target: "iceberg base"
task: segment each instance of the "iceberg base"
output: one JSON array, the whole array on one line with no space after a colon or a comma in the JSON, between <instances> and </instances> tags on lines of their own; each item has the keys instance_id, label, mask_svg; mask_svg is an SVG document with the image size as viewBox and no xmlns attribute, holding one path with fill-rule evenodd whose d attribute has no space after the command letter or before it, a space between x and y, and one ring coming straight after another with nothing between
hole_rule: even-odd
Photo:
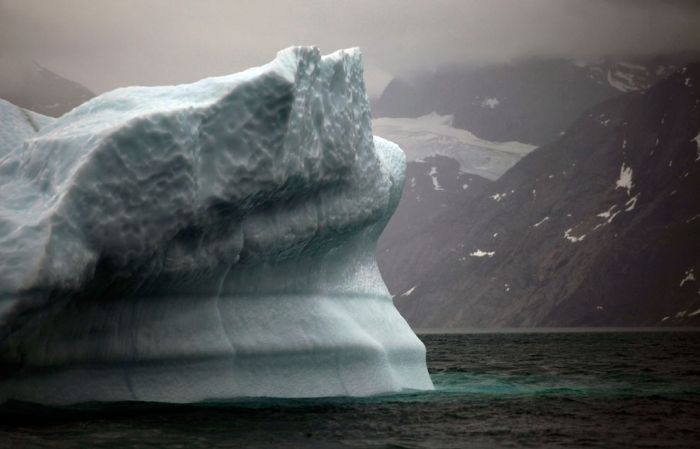
<instances>
[{"instance_id":1,"label":"iceberg base","mask_svg":"<svg viewBox=\"0 0 700 449\"><path fill-rule=\"evenodd\" d=\"M425 367L425 348L395 309L390 298L378 296L347 297L274 295L265 297L194 298L167 299L167 306L158 301L133 301L128 314L135 318L134 327L121 338L138 340L139 351L108 360L117 355L104 352L105 360L97 363L92 356L89 364L65 362L55 368L43 367L30 374L22 373L4 382L0 397L46 404L65 404L95 401L125 401L186 402L243 397L285 397L364 396L410 389L433 389ZM121 314L112 318L123 320L125 309ZM155 342L167 342L167 348Z\"/></svg>"}]
</instances>

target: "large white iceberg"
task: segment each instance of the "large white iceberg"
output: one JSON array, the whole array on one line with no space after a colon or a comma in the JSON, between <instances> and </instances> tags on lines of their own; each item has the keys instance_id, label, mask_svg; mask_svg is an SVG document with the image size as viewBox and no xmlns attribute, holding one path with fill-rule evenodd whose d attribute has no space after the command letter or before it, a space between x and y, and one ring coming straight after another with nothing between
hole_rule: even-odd
<instances>
[{"instance_id":1,"label":"large white iceberg","mask_svg":"<svg viewBox=\"0 0 700 449\"><path fill-rule=\"evenodd\" d=\"M250 396L301 397L374 394L432 387L425 363L425 348L394 307L374 261L375 242L400 199L406 160L397 145L372 136L360 52L352 49L321 57L317 48L297 47L281 51L272 63L236 74L179 86L123 88L101 95L54 121L37 116L24 127L16 126L11 148L0 153L0 402L11 399L55 404L80 402L129 400L183 402Z\"/></svg>"}]
</instances>

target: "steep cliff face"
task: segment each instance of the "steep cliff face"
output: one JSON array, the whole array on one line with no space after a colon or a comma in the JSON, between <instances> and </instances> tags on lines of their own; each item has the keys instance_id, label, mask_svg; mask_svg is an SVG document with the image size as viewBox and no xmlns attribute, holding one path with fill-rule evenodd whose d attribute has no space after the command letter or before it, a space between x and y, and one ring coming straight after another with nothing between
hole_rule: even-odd
<instances>
[{"instance_id":1,"label":"steep cliff face","mask_svg":"<svg viewBox=\"0 0 700 449\"><path fill-rule=\"evenodd\" d=\"M627 94L595 106L575 122L558 140L529 154L495 182L482 184L481 191L460 197L457 207L446 207L440 212L431 212L430 222L441 226L424 225L419 239L403 234L401 244L390 244L395 227L391 223L380 243L380 265L400 310L415 327L620 325L678 325L700 323L700 286L696 279L700 271L700 105L700 66L694 63L647 90ZM418 248L431 248L431 264L426 264ZM414 216L427 216L414 208Z\"/></svg>"}]
</instances>

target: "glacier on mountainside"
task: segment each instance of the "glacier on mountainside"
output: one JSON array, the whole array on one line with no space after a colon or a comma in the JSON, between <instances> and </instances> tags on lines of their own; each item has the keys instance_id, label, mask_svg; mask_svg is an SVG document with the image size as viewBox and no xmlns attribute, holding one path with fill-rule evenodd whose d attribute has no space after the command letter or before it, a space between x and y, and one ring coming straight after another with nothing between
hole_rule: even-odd
<instances>
[{"instance_id":1,"label":"glacier on mountainside","mask_svg":"<svg viewBox=\"0 0 700 449\"><path fill-rule=\"evenodd\" d=\"M457 160L461 172L479 175L491 180L497 179L524 156L536 148L536 146L519 142L492 142L481 139L469 132L452 126L453 117L449 115L443 116L433 113L417 118L391 118L383 117L372 120L372 126L375 134L395 142L401 147L406 154L408 161L419 161L431 156L444 156Z\"/></svg>"},{"instance_id":2,"label":"glacier on mountainside","mask_svg":"<svg viewBox=\"0 0 700 449\"><path fill-rule=\"evenodd\" d=\"M374 394L433 387L426 369L425 348L395 308L374 261L375 242L400 199L406 161L398 145L372 136L360 51L353 49L322 56L314 47L293 47L280 52L272 63L232 75L205 79L185 86L121 88L98 96L55 120L36 117L36 127L2 125L5 149L0 159L0 402L12 399L51 404L127 400L184 402L252 396L303 397ZM2 103L0 112L30 126L28 117Z\"/></svg>"}]
</instances>

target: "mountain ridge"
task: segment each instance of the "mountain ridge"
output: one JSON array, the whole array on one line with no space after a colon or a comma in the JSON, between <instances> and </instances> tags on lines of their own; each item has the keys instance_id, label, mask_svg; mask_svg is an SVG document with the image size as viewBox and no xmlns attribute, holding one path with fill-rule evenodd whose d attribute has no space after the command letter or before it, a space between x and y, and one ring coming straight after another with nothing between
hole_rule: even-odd
<instances>
[{"instance_id":1,"label":"mountain ridge","mask_svg":"<svg viewBox=\"0 0 700 449\"><path fill-rule=\"evenodd\" d=\"M695 142L700 122L700 65L694 63L646 91L629 93L597 105L584 114L556 142L536 149L518 162L497 181L484 184L480 193L448 206L431 218L424 231L416 240L401 232L397 223L390 223L378 253L380 266L400 310L414 327L495 327L542 326L683 325L700 323L700 292L695 280L700 260L700 205L695 193L700 187L700 149ZM392 233L401 235L399 246ZM413 211L416 220L424 214Z\"/></svg>"},{"instance_id":2,"label":"mountain ridge","mask_svg":"<svg viewBox=\"0 0 700 449\"><path fill-rule=\"evenodd\" d=\"M661 80L688 61L700 59L700 55L684 54L662 55L640 59L618 60L607 58L591 61L579 61L562 58L528 58L505 63L466 67L447 67L394 78L373 105L374 117L418 117L434 111L441 115L454 115L454 126L468 130L481 138L492 141L517 141L541 146L554 140L577 119L583 111L601 102L630 91L642 90Z\"/></svg>"}]
</instances>

